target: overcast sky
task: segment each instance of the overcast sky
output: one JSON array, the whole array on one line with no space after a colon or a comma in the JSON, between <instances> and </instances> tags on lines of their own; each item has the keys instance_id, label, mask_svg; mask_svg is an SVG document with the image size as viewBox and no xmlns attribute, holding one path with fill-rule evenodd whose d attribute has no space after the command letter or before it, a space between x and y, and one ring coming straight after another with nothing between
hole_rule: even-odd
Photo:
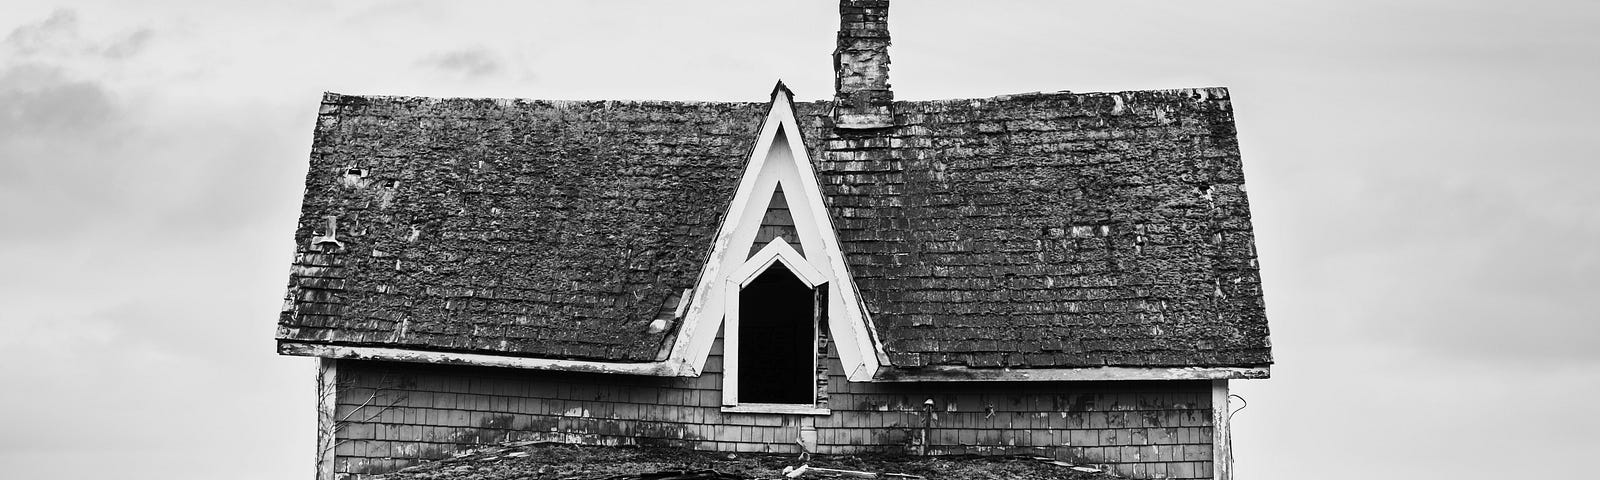
<instances>
[{"instance_id":1,"label":"overcast sky","mask_svg":"<svg viewBox=\"0 0 1600 480\"><path fill-rule=\"evenodd\" d=\"M1277 360L1271 380L1234 382L1250 406L1234 418L1239 479L1572 478L1591 471L1600 423L1590 404L1600 393L1600 175L1595 142L1600 124L1600 2L1339 1L1173 2L1119 1L901 1L892 8L892 85L900 99L965 98L1034 91L1104 91L1215 86L1232 88ZM762 101L780 77L804 100L829 98L836 3L829 1L430 2L414 1L6 1L0 12L0 414L0 464L7 478L253 479L310 478L314 432L313 359L275 356L272 337L286 277L320 92L429 96Z\"/></svg>"}]
</instances>

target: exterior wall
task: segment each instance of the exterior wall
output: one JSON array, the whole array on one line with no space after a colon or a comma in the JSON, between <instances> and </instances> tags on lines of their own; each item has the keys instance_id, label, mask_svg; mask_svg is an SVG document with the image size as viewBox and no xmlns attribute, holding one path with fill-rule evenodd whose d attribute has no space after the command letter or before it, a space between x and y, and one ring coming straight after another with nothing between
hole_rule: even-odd
<instances>
[{"instance_id":1,"label":"exterior wall","mask_svg":"<svg viewBox=\"0 0 1600 480\"><path fill-rule=\"evenodd\" d=\"M333 471L342 474L383 473L485 444L525 440L607 445L662 446L736 452L798 452L802 425L815 424L817 453L1040 454L1074 462L1103 465L1120 475L1138 478L1210 478L1212 474L1211 384L1201 381L980 383L851 383L846 380L836 356L830 355L826 388L828 416L723 413L720 409L721 351L720 339L703 377L670 378L339 360Z\"/></svg>"}]
</instances>

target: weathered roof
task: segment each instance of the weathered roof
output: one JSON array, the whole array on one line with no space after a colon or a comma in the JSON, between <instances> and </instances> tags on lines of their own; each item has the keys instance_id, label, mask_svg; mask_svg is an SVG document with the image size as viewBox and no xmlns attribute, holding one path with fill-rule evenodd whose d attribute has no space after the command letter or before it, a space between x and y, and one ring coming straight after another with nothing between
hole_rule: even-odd
<instances>
[{"instance_id":1,"label":"weathered roof","mask_svg":"<svg viewBox=\"0 0 1600 480\"><path fill-rule=\"evenodd\" d=\"M974 367L1235 366L1268 364L1271 360L1244 181L1227 90L1215 89L1082 94L1050 93L983 99L896 103L897 129L858 135L827 129L825 115L812 113L809 124L816 130L819 175L852 273L894 366L963 365Z\"/></svg>"},{"instance_id":2,"label":"weathered roof","mask_svg":"<svg viewBox=\"0 0 1600 480\"><path fill-rule=\"evenodd\" d=\"M300 223L294 238L299 249L277 338L305 342L633 362L654 360L671 331L650 333L649 322L673 314L682 292L694 285L763 113L761 103L579 102L365 97L326 94L316 130ZM326 233L325 217L336 217L337 254L320 253L312 249L313 236Z\"/></svg>"},{"instance_id":3,"label":"weathered roof","mask_svg":"<svg viewBox=\"0 0 1600 480\"><path fill-rule=\"evenodd\" d=\"M1051 93L968 100L895 102L895 128L851 131L833 129L825 101L795 105L849 267L894 366L964 365L972 367L1235 366L1271 363L1240 162L1225 89L1090 94ZM676 326L652 334L649 322L671 317L684 290L694 285L766 109L765 103L575 102L358 97L329 94L319 118L302 216L295 238L299 251L277 338L287 341L625 362L652 361L664 355ZM314 237L327 235L326 217L335 217L338 247L313 247Z\"/></svg>"}]
</instances>

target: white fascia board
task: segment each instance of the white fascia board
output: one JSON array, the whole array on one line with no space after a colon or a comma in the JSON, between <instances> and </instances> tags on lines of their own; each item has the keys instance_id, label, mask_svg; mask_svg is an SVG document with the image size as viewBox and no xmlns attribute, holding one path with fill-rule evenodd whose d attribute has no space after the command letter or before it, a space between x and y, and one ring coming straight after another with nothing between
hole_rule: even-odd
<instances>
[{"instance_id":1,"label":"white fascia board","mask_svg":"<svg viewBox=\"0 0 1600 480\"><path fill-rule=\"evenodd\" d=\"M746 258L771 196L781 186L805 254L786 255L779 249L774 257L796 271L799 258L810 264L820 276L806 281L821 280L829 290L829 330L851 381L869 381L887 358L878 344L853 282L849 275L796 119L787 95L775 95L732 201L717 234L709 260L703 269L687 314L669 358L683 360L695 374L702 370L729 304L725 296L738 293L727 282L745 283L740 273L758 272L767 265L749 266Z\"/></svg>"},{"instance_id":2,"label":"white fascia board","mask_svg":"<svg viewBox=\"0 0 1600 480\"><path fill-rule=\"evenodd\" d=\"M661 376L683 376L687 366L680 361L669 360L662 362L632 363L582 361L570 360L514 357L499 355L423 351L393 348L342 346L280 341L278 348L279 354L339 359L372 360L423 363L467 365L542 370L572 371Z\"/></svg>"},{"instance_id":3,"label":"white fascia board","mask_svg":"<svg viewBox=\"0 0 1600 480\"><path fill-rule=\"evenodd\" d=\"M1078 368L1014 369L979 369L963 367L927 367L916 369L898 369L886 366L877 372L872 381L881 382L975 381L1111 381L1134 380L1215 380L1238 379L1264 379L1270 377L1270 366L1253 367L1100 367Z\"/></svg>"}]
</instances>

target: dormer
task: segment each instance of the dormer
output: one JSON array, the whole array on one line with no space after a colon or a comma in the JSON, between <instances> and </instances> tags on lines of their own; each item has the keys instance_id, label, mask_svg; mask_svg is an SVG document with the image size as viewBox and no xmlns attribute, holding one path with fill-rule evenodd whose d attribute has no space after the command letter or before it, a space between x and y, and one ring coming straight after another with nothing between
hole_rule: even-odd
<instances>
[{"instance_id":1,"label":"dormer","mask_svg":"<svg viewBox=\"0 0 1600 480\"><path fill-rule=\"evenodd\" d=\"M886 362L873 337L869 321L850 278L793 110L792 93L780 83L775 89L770 106L692 298L679 341L686 358L699 361L691 369L701 372L720 326L723 340L723 404L739 411L772 411L801 411L815 407L816 370L826 352L823 341L833 343L851 381L866 381Z\"/></svg>"}]
</instances>

